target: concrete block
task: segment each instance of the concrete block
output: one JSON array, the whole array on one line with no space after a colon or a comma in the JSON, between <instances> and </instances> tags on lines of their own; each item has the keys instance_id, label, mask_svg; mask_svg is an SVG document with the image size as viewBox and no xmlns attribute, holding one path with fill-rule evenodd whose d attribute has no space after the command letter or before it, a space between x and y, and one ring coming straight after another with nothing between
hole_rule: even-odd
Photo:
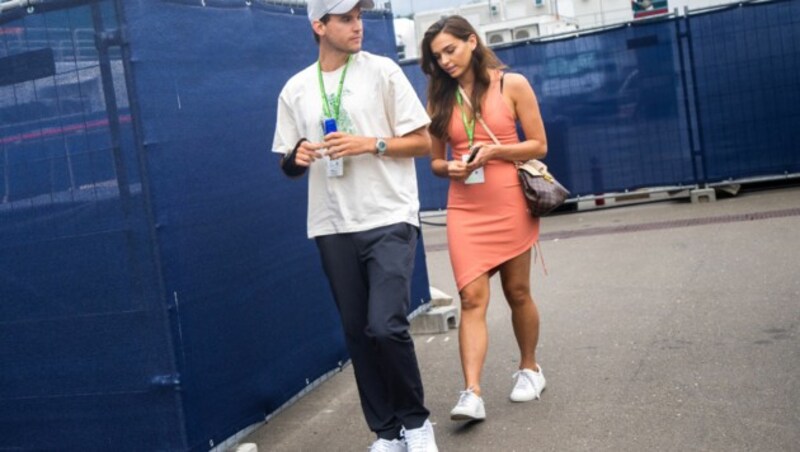
<instances>
[{"instance_id":1,"label":"concrete block","mask_svg":"<svg viewBox=\"0 0 800 452\"><path fill-rule=\"evenodd\" d=\"M451 328L457 328L460 320L459 309L455 306L438 306L418 315L412 319L410 329L412 334L438 334L447 332Z\"/></svg>"},{"instance_id":2,"label":"concrete block","mask_svg":"<svg viewBox=\"0 0 800 452\"><path fill-rule=\"evenodd\" d=\"M716 202L716 191L712 188L699 188L690 191L691 203Z\"/></svg>"},{"instance_id":3,"label":"concrete block","mask_svg":"<svg viewBox=\"0 0 800 452\"><path fill-rule=\"evenodd\" d=\"M432 307L445 306L449 306L453 305L453 297L434 287L429 287L431 296L431 300L430 304Z\"/></svg>"},{"instance_id":4,"label":"concrete block","mask_svg":"<svg viewBox=\"0 0 800 452\"><path fill-rule=\"evenodd\" d=\"M724 195L735 196L738 194L741 189L741 184L729 184L727 185L715 186L715 191L724 194Z\"/></svg>"}]
</instances>

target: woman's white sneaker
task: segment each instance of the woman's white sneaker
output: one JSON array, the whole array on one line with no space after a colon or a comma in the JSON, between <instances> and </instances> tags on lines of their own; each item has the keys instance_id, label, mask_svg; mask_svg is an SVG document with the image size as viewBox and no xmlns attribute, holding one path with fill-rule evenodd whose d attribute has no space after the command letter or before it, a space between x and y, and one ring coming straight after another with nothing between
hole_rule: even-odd
<instances>
[{"instance_id":1,"label":"woman's white sneaker","mask_svg":"<svg viewBox=\"0 0 800 452\"><path fill-rule=\"evenodd\" d=\"M476 420L484 420L486 416L485 411L484 403L481 397L477 396L470 387L469 389L460 392L459 400L455 407L451 411L451 420L463 421Z\"/></svg>"},{"instance_id":2,"label":"woman's white sneaker","mask_svg":"<svg viewBox=\"0 0 800 452\"><path fill-rule=\"evenodd\" d=\"M538 371L527 369L522 369L514 373L513 376L515 383L510 396L511 401L518 402L523 402L541 398L540 396L546 385L546 381L540 366L537 366Z\"/></svg>"}]
</instances>

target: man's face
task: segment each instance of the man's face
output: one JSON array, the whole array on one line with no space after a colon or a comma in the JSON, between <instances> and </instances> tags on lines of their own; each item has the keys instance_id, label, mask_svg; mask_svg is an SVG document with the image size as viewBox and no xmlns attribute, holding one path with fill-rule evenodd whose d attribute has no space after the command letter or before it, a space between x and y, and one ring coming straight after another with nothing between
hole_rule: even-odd
<instances>
[{"instance_id":1,"label":"man's face","mask_svg":"<svg viewBox=\"0 0 800 452\"><path fill-rule=\"evenodd\" d=\"M347 13L339 15L331 15L327 23L316 21L313 24L314 30L326 44L341 52L353 54L361 50L363 38L363 26L361 14L361 8L357 6Z\"/></svg>"}]
</instances>

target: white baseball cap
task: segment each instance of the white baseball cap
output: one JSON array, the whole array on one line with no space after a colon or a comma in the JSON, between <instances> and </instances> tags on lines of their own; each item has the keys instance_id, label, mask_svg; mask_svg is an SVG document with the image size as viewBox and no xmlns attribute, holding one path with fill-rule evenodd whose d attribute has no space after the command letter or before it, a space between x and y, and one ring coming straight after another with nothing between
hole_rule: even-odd
<instances>
[{"instance_id":1,"label":"white baseball cap","mask_svg":"<svg viewBox=\"0 0 800 452\"><path fill-rule=\"evenodd\" d=\"M308 16L310 21L320 20L324 16L327 14L344 14L350 11L357 6L360 6L364 9L371 9L375 6L373 0L308 0L307 3Z\"/></svg>"}]
</instances>

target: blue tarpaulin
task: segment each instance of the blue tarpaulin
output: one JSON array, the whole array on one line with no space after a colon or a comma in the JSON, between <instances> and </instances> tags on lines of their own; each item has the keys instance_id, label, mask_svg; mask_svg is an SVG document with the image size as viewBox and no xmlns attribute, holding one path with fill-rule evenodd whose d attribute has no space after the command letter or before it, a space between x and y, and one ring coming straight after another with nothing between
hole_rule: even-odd
<instances>
[{"instance_id":1,"label":"blue tarpaulin","mask_svg":"<svg viewBox=\"0 0 800 452\"><path fill-rule=\"evenodd\" d=\"M14 67L0 78L0 195L0 364L0 450L206 450L250 424L259 422L326 373L348 360L337 313L313 243L306 238L306 182L286 179L270 149L278 92L289 76L316 60L317 51L304 9L242 1L172 2L151 0L132 2L83 2L3 17L0 27L0 67ZM379 54L394 55L393 25L387 12L365 14L366 49ZM427 272L420 244L412 287L413 309L429 299Z\"/></svg>"},{"instance_id":2,"label":"blue tarpaulin","mask_svg":"<svg viewBox=\"0 0 800 452\"><path fill-rule=\"evenodd\" d=\"M306 182L284 178L270 150L278 91L291 75L314 61L317 52L304 9L255 0L98 1L58 0L0 14L0 406L0 450L207 450L244 427L260 421L347 359L338 318L313 242L305 239ZM668 185L692 185L758 176L778 177L800 171L800 1L778 0L644 22L550 41L521 42L495 49L510 69L528 76L538 96L548 135L550 169L577 195ZM366 50L394 57L394 33L389 12L371 12L365 15ZM433 176L426 158L416 160L422 206L429 210L445 208L447 181ZM413 309L430 297L421 243L412 287ZM426 81L413 61L402 66L422 98Z\"/></svg>"}]
</instances>

